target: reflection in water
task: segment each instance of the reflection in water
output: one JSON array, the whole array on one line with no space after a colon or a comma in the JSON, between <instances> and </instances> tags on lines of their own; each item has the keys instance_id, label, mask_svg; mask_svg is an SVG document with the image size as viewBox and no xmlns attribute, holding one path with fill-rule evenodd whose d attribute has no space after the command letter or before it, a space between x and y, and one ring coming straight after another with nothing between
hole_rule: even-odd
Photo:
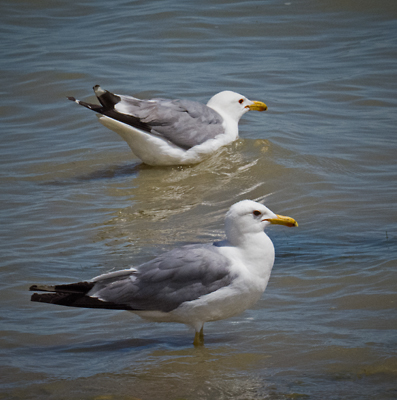
<instances>
[{"instance_id":1,"label":"reflection in water","mask_svg":"<svg viewBox=\"0 0 397 400\"><path fill-rule=\"evenodd\" d=\"M266 173L260 173L259 179L253 176L256 170L266 170L267 158L257 151L256 141L238 141L231 146L225 148L214 157L196 166L161 168L139 166L139 171L128 185L114 187L113 191L107 193L109 197L128 199L130 204L114 212L112 217L103 226L98 235L99 240L115 240L127 243L134 242L135 247L141 243L147 245L171 245L177 243L184 243L215 240L223 237L223 218L230 205L242 199L262 200L267 194L265 187ZM256 153L255 161L246 162L246 151ZM223 192L223 196L219 198L219 189ZM207 216L204 220L201 215Z\"/></svg>"}]
</instances>

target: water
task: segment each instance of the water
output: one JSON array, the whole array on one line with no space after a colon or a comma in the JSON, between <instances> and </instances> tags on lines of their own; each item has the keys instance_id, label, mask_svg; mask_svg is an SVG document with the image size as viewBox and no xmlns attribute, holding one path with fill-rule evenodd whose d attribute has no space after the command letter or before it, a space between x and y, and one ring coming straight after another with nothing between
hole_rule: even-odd
<instances>
[{"instance_id":1,"label":"water","mask_svg":"<svg viewBox=\"0 0 397 400\"><path fill-rule=\"evenodd\" d=\"M391 399L397 397L396 195L397 7L393 1L280 1L212 2L141 1L85 2L4 0L1 5L1 146L1 228L1 399L29 399ZM216 240L223 234L223 214L232 203L245 198L263 198L273 211L294 217L299 223L297 230L277 227L268 230L276 248L276 264L267 290L256 306L239 317L206 325L206 346L196 350L191 344L193 333L180 324L147 324L125 312L71 309L29 302L31 284L71 282L140 263L176 245ZM94 83L117 93L146 97L157 96L206 101L215 93L228 88L268 104L268 112L246 114L240 124L240 139L201 164L191 167L154 168L141 165L118 136L100 125L93 114L64 99L67 95L92 100Z\"/></svg>"}]
</instances>

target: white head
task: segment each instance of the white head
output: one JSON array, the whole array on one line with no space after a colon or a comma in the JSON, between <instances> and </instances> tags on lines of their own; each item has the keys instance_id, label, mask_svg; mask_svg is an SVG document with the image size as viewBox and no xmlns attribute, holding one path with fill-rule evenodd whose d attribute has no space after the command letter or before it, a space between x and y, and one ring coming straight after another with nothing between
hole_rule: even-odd
<instances>
[{"instance_id":1,"label":"white head","mask_svg":"<svg viewBox=\"0 0 397 400\"><path fill-rule=\"evenodd\" d=\"M213 96L208 102L207 106L213 109L222 115L226 114L237 122L239 121L243 114L250 110L263 111L267 110L267 106L263 102L257 101L251 101L244 96L235 92L229 91L223 91Z\"/></svg>"},{"instance_id":2,"label":"white head","mask_svg":"<svg viewBox=\"0 0 397 400\"><path fill-rule=\"evenodd\" d=\"M225 229L228 241L233 245L237 245L244 242L250 236L260 234L264 234L264 229L271 224L277 224L289 226L289 227L298 226L297 222L292 218L279 215L276 214L260 203L249 200L243 200L231 206L229 210L226 214L225 223Z\"/></svg>"}]
</instances>

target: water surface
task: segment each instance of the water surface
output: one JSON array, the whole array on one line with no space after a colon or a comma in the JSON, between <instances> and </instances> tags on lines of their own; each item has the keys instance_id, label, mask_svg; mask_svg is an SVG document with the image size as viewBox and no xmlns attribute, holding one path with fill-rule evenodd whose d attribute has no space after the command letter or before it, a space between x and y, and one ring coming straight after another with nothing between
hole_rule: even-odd
<instances>
[{"instance_id":1,"label":"water surface","mask_svg":"<svg viewBox=\"0 0 397 400\"><path fill-rule=\"evenodd\" d=\"M320 399L391 399L397 397L396 197L397 7L391 1L257 1L235 2L118 1L108 2L24 1L6 0L1 4L1 141L0 145L1 323L1 397L16 399ZM144 262L163 251L185 243L215 241L223 236L223 215L232 203L245 198L262 199L273 211L294 217L299 223L299 229L275 227L268 230L276 248L276 262L268 288L256 307L233 319L206 325L206 347L197 350L190 345L194 334L182 325L146 323L126 312L72 309L29 302L28 286L34 283L72 282ZM92 86L96 84L120 94L182 98L205 102L215 93L228 88L269 105L266 113L246 113L240 124L240 139L198 166L157 168L142 165L120 138L97 122L95 115L66 100L66 95L93 101Z\"/></svg>"}]
</instances>

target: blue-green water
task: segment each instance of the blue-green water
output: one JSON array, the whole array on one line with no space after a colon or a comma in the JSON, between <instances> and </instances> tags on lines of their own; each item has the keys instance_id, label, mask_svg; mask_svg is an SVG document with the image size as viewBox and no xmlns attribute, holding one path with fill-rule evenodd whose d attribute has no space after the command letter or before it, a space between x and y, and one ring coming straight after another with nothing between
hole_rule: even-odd
<instances>
[{"instance_id":1,"label":"blue-green water","mask_svg":"<svg viewBox=\"0 0 397 400\"><path fill-rule=\"evenodd\" d=\"M397 397L397 313L396 186L397 26L397 6L392 1L282 1L210 2L142 1L85 2L4 0L0 6L1 133L0 154L0 247L1 351L0 398L9 399L369 399L393 399ZM236 200L263 198L272 211L293 217L299 222L299 229L273 228L268 231L275 244L277 257L269 285L259 304L239 317L206 325L206 347L193 349L191 332L183 325L146 323L126 312L72 309L30 302L29 284L71 282L140 263L176 245L222 238L224 213ZM159 97L185 98L205 102L216 92L231 89L268 105L267 113L247 113L240 123L240 139L201 164L191 167L155 168L144 166L133 156L125 142L97 122L95 115L66 100L66 96L92 100L94 83L114 92L146 98Z\"/></svg>"}]
</instances>

